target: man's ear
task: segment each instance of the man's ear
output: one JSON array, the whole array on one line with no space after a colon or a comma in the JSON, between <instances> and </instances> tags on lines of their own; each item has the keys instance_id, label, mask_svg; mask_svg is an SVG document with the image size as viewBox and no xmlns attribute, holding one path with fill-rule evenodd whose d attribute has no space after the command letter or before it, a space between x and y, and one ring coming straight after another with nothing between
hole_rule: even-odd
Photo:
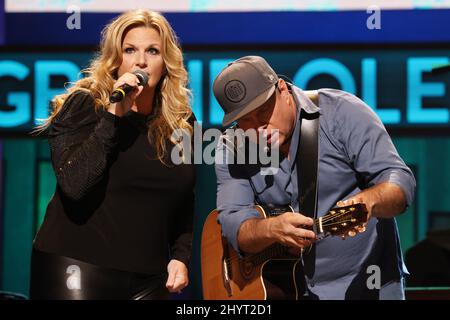
<instances>
[{"instance_id":1,"label":"man's ear","mask_svg":"<svg viewBox=\"0 0 450 320\"><path fill-rule=\"evenodd\" d=\"M289 89L286 82L283 79L279 79L277 85L277 87L280 93L282 98L286 99L287 104L290 105L290 94Z\"/></svg>"},{"instance_id":2,"label":"man's ear","mask_svg":"<svg viewBox=\"0 0 450 320\"><path fill-rule=\"evenodd\" d=\"M280 92L280 93L284 93L284 94L289 92L289 90L287 84L284 80L280 78L279 80L278 78L278 82L277 86Z\"/></svg>"}]
</instances>

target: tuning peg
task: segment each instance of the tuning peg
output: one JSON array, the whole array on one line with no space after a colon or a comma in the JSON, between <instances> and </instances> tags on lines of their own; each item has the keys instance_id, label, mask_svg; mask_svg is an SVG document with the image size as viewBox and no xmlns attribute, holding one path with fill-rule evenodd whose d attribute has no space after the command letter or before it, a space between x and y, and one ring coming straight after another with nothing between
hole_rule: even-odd
<instances>
[{"instance_id":1,"label":"tuning peg","mask_svg":"<svg viewBox=\"0 0 450 320\"><path fill-rule=\"evenodd\" d=\"M356 230L360 233L364 232L366 231L366 227L362 225L360 225L356 227Z\"/></svg>"}]
</instances>

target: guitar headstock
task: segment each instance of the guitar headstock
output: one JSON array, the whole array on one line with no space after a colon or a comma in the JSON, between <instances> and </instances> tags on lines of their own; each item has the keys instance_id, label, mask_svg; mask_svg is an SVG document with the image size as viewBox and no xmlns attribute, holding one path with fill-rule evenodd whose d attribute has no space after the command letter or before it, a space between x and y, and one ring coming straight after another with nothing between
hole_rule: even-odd
<instances>
[{"instance_id":1,"label":"guitar headstock","mask_svg":"<svg viewBox=\"0 0 450 320\"><path fill-rule=\"evenodd\" d=\"M337 235L344 235L349 231L354 229L354 227L361 225L366 222L368 213L367 210L366 205L362 203L347 206L334 208L331 210L324 216L318 219L318 226L320 231L326 234Z\"/></svg>"}]
</instances>

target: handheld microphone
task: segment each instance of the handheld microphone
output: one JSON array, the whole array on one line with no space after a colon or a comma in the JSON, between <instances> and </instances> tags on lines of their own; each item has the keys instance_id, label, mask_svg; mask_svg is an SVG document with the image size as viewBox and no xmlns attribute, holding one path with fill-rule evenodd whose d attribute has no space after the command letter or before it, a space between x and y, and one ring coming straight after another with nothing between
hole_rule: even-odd
<instances>
[{"instance_id":1,"label":"handheld microphone","mask_svg":"<svg viewBox=\"0 0 450 320\"><path fill-rule=\"evenodd\" d=\"M127 84L124 84L114 90L109 99L111 103L114 103L122 101L124 97L135 89L136 88ZM145 72L141 70L136 70L132 73L138 78L139 82L138 86L143 86L148 83L149 77L146 72Z\"/></svg>"}]
</instances>

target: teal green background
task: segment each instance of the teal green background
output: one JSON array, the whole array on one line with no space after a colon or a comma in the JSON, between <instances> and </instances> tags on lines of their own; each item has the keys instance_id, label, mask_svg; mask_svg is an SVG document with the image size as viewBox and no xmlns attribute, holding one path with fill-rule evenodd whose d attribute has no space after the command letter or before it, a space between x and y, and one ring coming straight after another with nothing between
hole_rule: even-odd
<instances>
[{"instance_id":1,"label":"teal green background","mask_svg":"<svg viewBox=\"0 0 450 320\"><path fill-rule=\"evenodd\" d=\"M414 172L417 180L416 200L398 220L402 248L404 252L423 239L431 228L450 228L450 197L446 194L450 188L450 146L449 123L443 118L434 118L439 122L410 123L408 113L411 74L408 70L408 62L412 58L448 59L450 51L446 48L385 48L343 47L339 48L302 48L293 50L199 51L187 51L185 62L190 74L190 84L194 96L192 104L197 118L202 121L204 127L216 126L221 119L221 111L211 93L211 83L218 72L227 61L246 55L254 54L263 55L272 65L277 72L295 80L297 72L309 62L318 59L331 59L340 63L347 68L354 84L354 93L360 97L370 91L375 93L377 108L382 111L396 109L400 114L400 123L388 124L388 129L401 130L401 134L392 134L393 140L401 156ZM0 228L0 289L28 295L29 267L32 241L45 213L46 207L55 189L55 179L51 164L48 144L45 139L31 136L27 133L34 125L31 117L29 122L15 128L0 128ZM28 95L31 101L29 114L34 115L38 98L43 98L35 92L44 81L54 90L62 90L64 82L76 80L55 76L49 80L36 72L36 62L41 61L51 61L60 60L73 63L80 68L85 67L93 53L85 50L78 52L53 53L49 52L0 52L0 61L16 61L28 68L29 74L23 81L3 76L0 91L0 111L6 111L6 96L12 92L22 92ZM200 235L205 217L215 206L216 179L213 166L197 165L197 195L190 291L191 298L201 298L200 251ZM421 80L425 83L438 83L442 85L429 89L436 94L444 88L443 95L421 99L424 109L435 108L448 112L450 104L449 93L445 90L450 84L450 74L432 74L426 71ZM311 79L303 89L314 89L324 87L341 88L338 81L329 75L322 74ZM363 81L363 61L376 68L365 69L367 78ZM441 225L432 225L433 219L439 215ZM366 82L374 78L376 82Z\"/></svg>"},{"instance_id":2,"label":"teal green background","mask_svg":"<svg viewBox=\"0 0 450 320\"><path fill-rule=\"evenodd\" d=\"M55 186L55 178L50 164L48 143L42 139L3 139L3 160L5 185L3 219L3 253L1 263L2 272L1 289L28 294L30 252L33 238L42 219L48 202L53 194ZM404 214L397 218L403 252L425 237L428 229L429 213L433 211L450 212L450 198L446 195L450 187L450 137L419 138L415 137L394 137L393 140L400 154L405 161L416 172L417 186L415 202ZM213 166L205 165L198 165L197 170L198 175L196 190L197 198L194 237L190 292L193 298L201 298L200 251L200 233L205 218L215 205L215 175Z\"/></svg>"}]
</instances>

